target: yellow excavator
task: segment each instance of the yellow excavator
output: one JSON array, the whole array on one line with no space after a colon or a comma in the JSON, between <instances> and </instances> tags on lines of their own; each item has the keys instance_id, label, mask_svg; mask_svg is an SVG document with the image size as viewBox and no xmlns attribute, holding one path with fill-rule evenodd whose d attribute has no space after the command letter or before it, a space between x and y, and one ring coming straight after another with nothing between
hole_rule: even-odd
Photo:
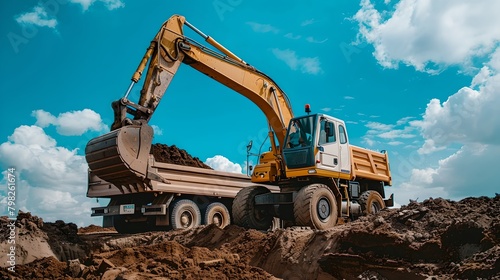
<instances>
[{"instance_id":1,"label":"yellow excavator","mask_svg":"<svg viewBox=\"0 0 500 280\"><path fill-rule=\"evenodd\" d=\"M152 190L156 182L169 183L152 165L149 155L152 143L153 130L148 123L155 111L175 74L182 63L186 64L244 96L258 106L267 118L269 128L270 150L260 155L259 162L253 170L250 180L256 185L240 189L231 206L233 222L246 228L268 229L276 216L290 225L307 226L318 229L325 229L368 213L375 213L388 206L392 206L393 196L385 200L384 186L392 185L387 152L377 152L350 145L345 124L342 120L323 114L311 114L310 108L306 106L307 115L299 117L294 116L288 97L273 79L253 67L188 22L183 16L174 15L163 24L149 46L132 78L132 82L122 98L112 103L114 117L111 132L91 140L86 147L86 159L93 174L116 186L137 192ZM147 69L139 100L135 102L128 98L133 87L140 79ZM183 26L189 27L214 48L209 48L185 36ZM268 185L279 186L280 192L270 192Z\"/></svg>"}]
</instances>

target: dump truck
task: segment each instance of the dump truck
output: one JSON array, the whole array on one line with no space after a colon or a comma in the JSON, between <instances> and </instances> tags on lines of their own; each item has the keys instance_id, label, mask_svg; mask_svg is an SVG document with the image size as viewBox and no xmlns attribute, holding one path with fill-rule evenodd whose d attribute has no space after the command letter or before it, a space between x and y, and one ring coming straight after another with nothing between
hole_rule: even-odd
<instances>
[{"instance_id":1,"label":"dump truck","mask_svg":"<svg viewBox=\"0 0 500 280\"><path fill-rule=\"evenodd\" d=\"M231 218L230 211L233 199L240 190L253 184L248 176L241 174L225 172L176 164L158 162L151 153L148 158L150 168L169 181L167 182L152 180L150 189L139 188L135 185L115 185L100 178L89 170L87 196L93 198L110 198L108 206L92 208L92 216L101 216L109 219L119 233L133 233L150 230L185 229L194 227L203 224L214 224L222 228L230 224ZM275 220L271 228L279 227L279 221ZM269 186L275 192L279 192L279 187Z\"/></svg>"},{"instance_id":2,"label":"dump truck","mask_svg":"<svg viewBox=\"0 0 500 280\"><path fill-rule=\"evenodd\" d=\"M112 103L114 119L110 132L89 141L86 147L85 152L91 175L88 196L112 198L107 207L93 209L93 215L112 215L116 226L123 231L139 227L146 221L155 226L176 227L181 220L197 219L199 212L193 209L200 208L193 196L202 197L213 203L220 203L230 210L232 222L243 227L265 230L271 227L277 218L287 225L307 226L317 229L326 229L340 223L355 219L362 215L374 213L392 205L393 195L386 199L384 188L392 184L388 154L350 145L346 126L343 120L324 114L311 114L310 106L306 105L306 116L295 116L289 98L273 79L246 62L187 21L183 16L174 15L164 23L151 42L132 77L132 81L122 98ZM214 182L202 185L193 184L189 190L185 188L191 180L198 182L205 180L206 174L188 168L180 173L172 172L175 168L158 163L149 154L154 131L148 123L157 108L174 76L181 64L186 64L244 96L261 109L267 120L270 150L262 154L249 179L244 183L238 178L215 172L210 175ZM146 69L146 74L138 101L133 101L128 98L133 87L141 78ZM190 28L212 47L207 47L184 35L183 26ZM179 204L190 205L189 211L178 211ZM228 200L220 201L223 188L227 193ZM219 179L227 183L225 187L216 183ZM182 218L187 212L192 217Z\"/></svg>"}]
</instances>

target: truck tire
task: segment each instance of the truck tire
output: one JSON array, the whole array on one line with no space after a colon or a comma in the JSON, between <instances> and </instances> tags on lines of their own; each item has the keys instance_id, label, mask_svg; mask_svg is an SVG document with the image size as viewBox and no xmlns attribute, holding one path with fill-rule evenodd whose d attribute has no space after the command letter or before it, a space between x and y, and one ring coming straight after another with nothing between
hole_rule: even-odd
<instances>
[{"instance_id":1,"label":"truck tire","mask_svg":"<svg viewBox=\"0 0 500 280\"><path fill-rule=\"evenodd\" d=\"M216 224L219 228L223 228L230 224L230 214L226 206L223 204L219 202L215 202L208 205L205 211L204 219L204 223L202 223L207 225L211 224Z\"/></svg>"},{"instance_id":2,"label":"truck tire","mask_svg":"<svg viewBox=\"0 0 500 280\"><path fill-rule=\"evenodd\" d=\"M362 211L365 215L370 214L375 214L385 208L385 204L383 199L380 194L376 191L372 190L367 191L363 192L359 198L359 203L361 206Z\"/></svg>"},{"instance_id":3,"label":"truck tire","mask_svg":"<svg viewBox=\"0 0 500 280\"><path fill-rule=\"evenodd\" d=\"M300 189L294 202L294 215L296 224L300 226L308 226L314 229L324 230L333 227L337 223L338 213L337 205L335 197L333 193L328 186L321 184L311 184Z\"/></svg>"},{"instance_id":4,"label":"truck tire","mask_svg":"<svg viewBox=\"0 0 500 280\"><path fill-rule=\"evenodd\" d=\"M182 200L175 201L171 209L170 218L172 229L190 229L200 225L201 223L201 214L199 209L197 205L192 201L188 199L180 199Z\"/></svg>"},{"instance_id":5,"label":"truck tire","mask_svg":"<svg viewBox=\"0 0 500 280\"><path fill-rule=\"evenodd\" d=\"M267 230L271 227L273 218L269 211L270 207L262 206L257 207L254 203L255 196L262 194L269 193L270 190L261 186L251 186L242 189L238 192L234 200L233 199L232 211L234 223L239 226L261 230Z\"/></svg>"}]
</instances>

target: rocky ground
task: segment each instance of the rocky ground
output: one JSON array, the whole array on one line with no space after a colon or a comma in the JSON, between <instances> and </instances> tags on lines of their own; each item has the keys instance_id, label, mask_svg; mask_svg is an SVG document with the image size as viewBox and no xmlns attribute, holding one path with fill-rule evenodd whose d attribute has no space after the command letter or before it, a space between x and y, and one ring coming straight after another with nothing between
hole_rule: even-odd
<instances>
[{"instance_id":1,"label":"rocky ground","mask_svg":"<svg viewBox=\"0 0 500 280\"><path fill-rule=\"evenodd\" d=\"M152 232L130 235L118 234L115 230L93 225L80 229L74 224L61 221L50 223L28 213L19 213L15 226L16 235L16 261L15 272L9 271L8 262L10 227L12 221L4 217L0 217L0 264L0 278L5 279L233 279L500 279L500 194L492 198L483 197L466 199L457 202L439 198L412 203L399 209L386 209L378 214L364 217L353 222L322 231L294 227L266 232L245 229L231 225L223 229L212 226L202 226L194 229L163 232ZM156 159L160 161L199 167L210 168L186 152L174 146L156 144L151 148Z\"/></svg>"},{"instance_id":2,"label":"rocky ground","mask_svg":"<svg viewBox=\"0 0 500 280\"><path fill-rule=\"evenodd\" d=\"M13 273L4 268L0 269L0 275L6 279L226 279L463 279L500 279L500 194L493 198L468 198L458 202L438 198L410 204L399 209L389 209L325 231L294 227L267 232L248 230L231 225L223 229L212 226L204 226L189 230L179 230L167 232L151 232L132 235L124 235L96 226L78 229L74 224L61 222L45 223L39 218L28 213L20 214L16 224L20 257ZM0 243L6 243L8 233L6 229L7 218L1 218Z\"/></svg>"}]
</instances>

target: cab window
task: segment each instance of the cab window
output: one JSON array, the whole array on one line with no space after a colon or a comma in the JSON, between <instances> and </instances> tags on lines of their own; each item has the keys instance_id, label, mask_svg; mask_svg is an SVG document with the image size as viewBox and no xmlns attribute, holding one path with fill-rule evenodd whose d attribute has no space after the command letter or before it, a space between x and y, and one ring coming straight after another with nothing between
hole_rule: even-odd
<instances>
[{"instance_id":1,"label":"cab window","mask_svg":"<svg viewBox=\"0 0 500 280\"><path fill-rule=\"evenodd\" d=\"M336 142L336 136L334 123L330 122L329 123L326 119L322 119L320 123L320 129L318 145L322 145Z\"/></svg>"},{"instance_id":2,"label":"cab window","mask_svg":"<svg viewBox=\"0 0 500 280\"><path fill-rule=\"evenodd\" d=\"M339 136L340 140L339 138L341 144L343 144L347 143L347 135L345 129L343 125L339 125Z\"/></svg>"}]
</instances>

